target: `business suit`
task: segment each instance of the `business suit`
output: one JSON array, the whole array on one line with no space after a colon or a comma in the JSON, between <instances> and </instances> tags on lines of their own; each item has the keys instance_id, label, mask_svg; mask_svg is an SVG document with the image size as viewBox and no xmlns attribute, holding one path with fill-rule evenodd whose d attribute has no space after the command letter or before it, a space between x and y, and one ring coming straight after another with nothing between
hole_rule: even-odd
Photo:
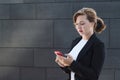
<instances>
[{"instance_id":1,"label":"business suit","mask_svg":"<svg viewBox=\"0 0 120 80\"><path fill-rule=\"evenodd\" d=\"M104 62L105 53L104 46L103 42L102 42L96 37L95 32L90 38L86 44L82 49L78 55L76 61L74 60L71 64L70 66L62 68L63 67L61 67L65 72L69 74L69 80L70 80L70 73L71 71L75 72L75 80L98 80L100 73L101 70ZM79 41L83 38L79 38L75 39L72 43L71 50Z\"/></svg>"}]
</instances>

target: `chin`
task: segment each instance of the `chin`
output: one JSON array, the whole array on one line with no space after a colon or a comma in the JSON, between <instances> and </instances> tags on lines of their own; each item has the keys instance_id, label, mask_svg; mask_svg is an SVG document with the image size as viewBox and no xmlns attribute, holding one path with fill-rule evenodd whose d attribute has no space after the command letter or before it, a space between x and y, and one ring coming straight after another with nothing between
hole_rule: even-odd
<instances>
[{"instance_id":1,"label":"chin","mask_svg":"<svg viewBox=\"0 0 120 80\"><path fill-rule=\"evenodd\" d=\"M79 32L79 34L80 36L85 35L83 33Z\"/></svg>"}]
</instances>

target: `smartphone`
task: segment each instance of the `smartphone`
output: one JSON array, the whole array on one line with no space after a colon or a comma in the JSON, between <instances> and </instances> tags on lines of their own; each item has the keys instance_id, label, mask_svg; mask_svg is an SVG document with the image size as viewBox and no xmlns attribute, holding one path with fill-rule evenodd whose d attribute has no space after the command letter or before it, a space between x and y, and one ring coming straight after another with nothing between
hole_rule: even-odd
<instances>
[{"instance_id":1,"label":"smartphone","mask_svg":"<svg viewBox=\"0 0 120 80\"><path fill-rule=\"evenodd\" d=\"M61 52L59 51L55 51L53 52L57 55L63 56L65 55Z\"/></svg>"}]
</instances>

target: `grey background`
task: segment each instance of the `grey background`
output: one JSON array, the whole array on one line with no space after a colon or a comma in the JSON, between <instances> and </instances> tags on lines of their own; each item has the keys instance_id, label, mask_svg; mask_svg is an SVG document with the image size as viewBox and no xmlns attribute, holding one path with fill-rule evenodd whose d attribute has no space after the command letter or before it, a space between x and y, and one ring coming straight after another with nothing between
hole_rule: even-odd
<instances>
[{"instance_id":1,"label":"grey background","mask_svg":"<svg viewBox=\"0 0 120 80\"><path fill-rule=\"evenodd\" d=\"M72 21L72 17L75 12L83 7L90 7L95 9L100 17L103 18L107 26L106 30L100 35L97 36L105 43L106 49L106 57L104 65L104 67L100 76L99 80L120 80L120 75L119 77L120 71L120 26L119 28L120 22L120 0L0 0L0 80L67 80L68 76L64 73L54 61L55 59L54 50L60 50L65 53L69 52L70 45L73 39L77 37L78 35L75 29L74 28Z\"/></svg>"}]
</instances>

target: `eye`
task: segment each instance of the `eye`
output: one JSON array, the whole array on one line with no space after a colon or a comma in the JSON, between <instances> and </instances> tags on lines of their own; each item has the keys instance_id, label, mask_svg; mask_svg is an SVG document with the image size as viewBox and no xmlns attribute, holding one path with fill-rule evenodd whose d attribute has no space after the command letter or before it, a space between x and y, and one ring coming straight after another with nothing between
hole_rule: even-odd
<instances>
[{"instance_id":1,"label":"eye","mask_svg":"<svg viewBox=\"0 0 120 80\"><path fill-rule=\"evenodd\" d=\"M84 25L86 23L81 23L81 25Z\"/></svg>"},{"instance_id":2,"label":"eye","mask_svg":"<svg viewBox=\"0 0 120 80\"><path fill-rule=\"evenodd\" d=\"M79 25L79 23L74 23L75 26Z\"/></svg>"}]
</instances>

